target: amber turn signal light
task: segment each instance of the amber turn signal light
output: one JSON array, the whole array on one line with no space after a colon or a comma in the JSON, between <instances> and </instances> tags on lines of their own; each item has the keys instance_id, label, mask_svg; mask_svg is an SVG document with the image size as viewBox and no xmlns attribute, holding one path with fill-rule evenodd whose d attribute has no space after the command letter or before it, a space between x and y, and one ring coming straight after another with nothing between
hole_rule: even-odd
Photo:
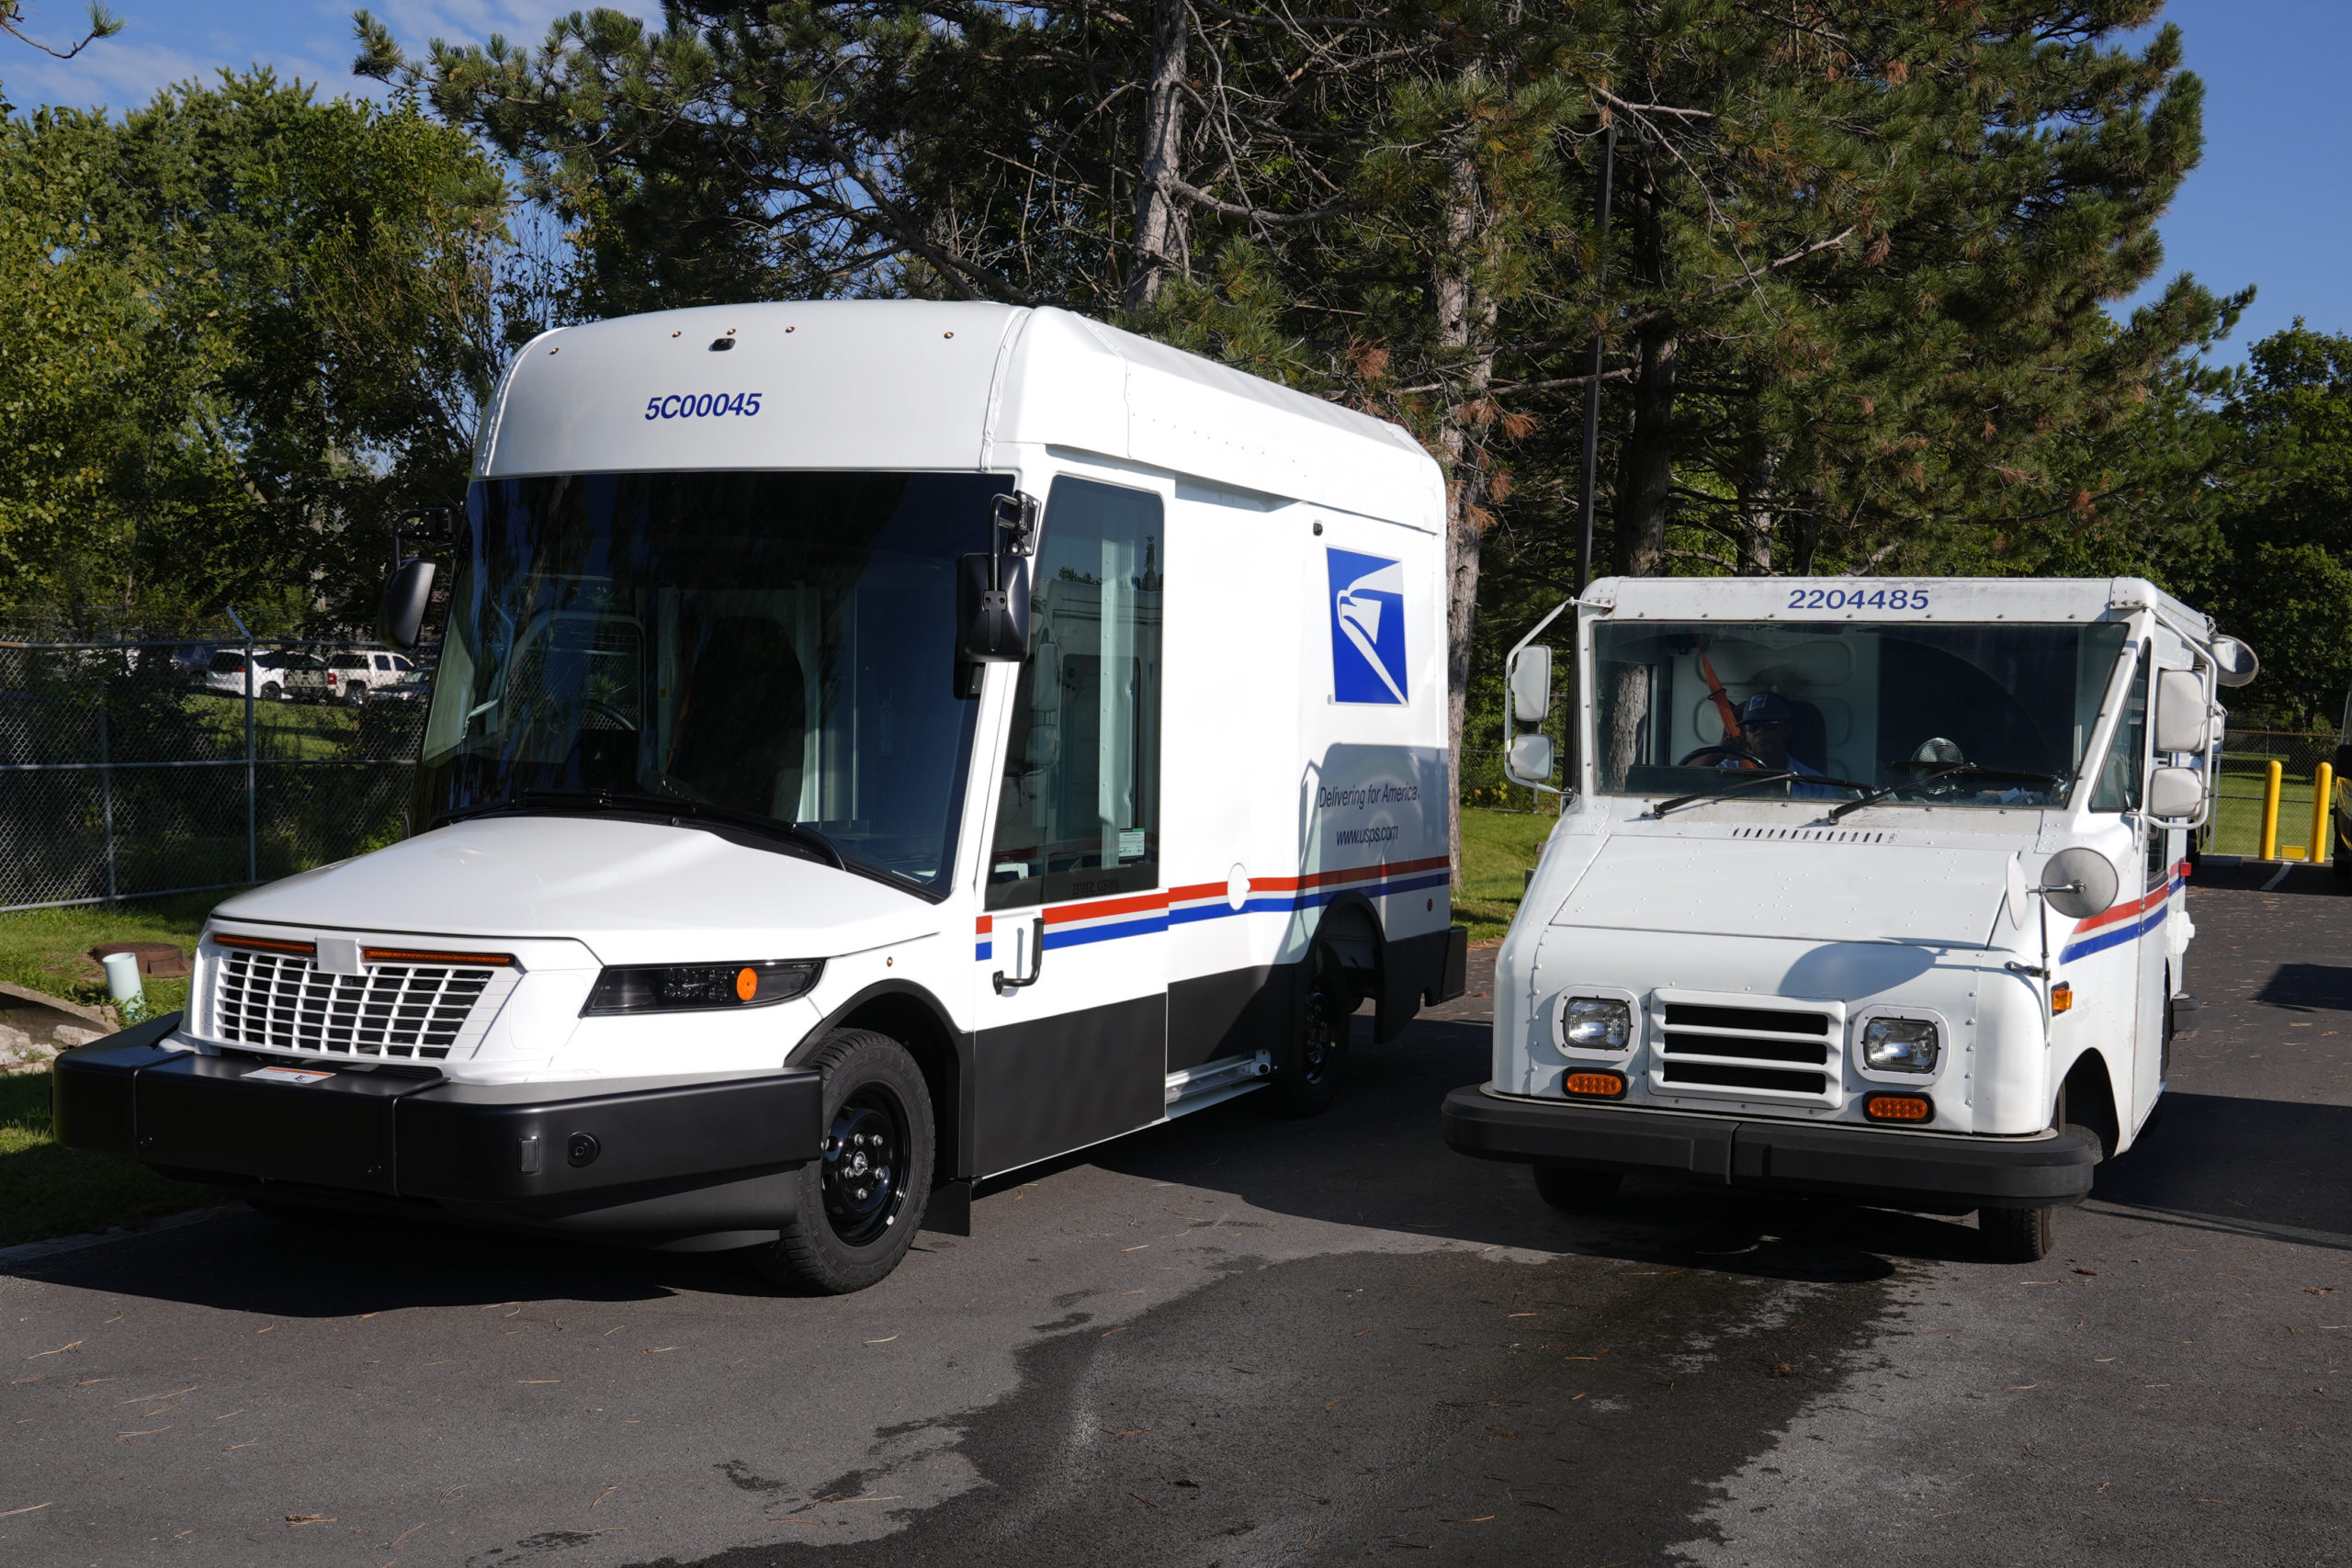
<instances>
[{"instance_id":1,"label":"amber turn signal light","mask_svg":"<svg viewBox=\"0 0 2352 1568\"><path fill-rule=\"evenodd\" d=\"M1593 1070L1580 1070L1567 1074L1564 1083L1565 1093L1572 1096L1593 1098L1620 1098L1625 1093L1626 1079L1619 1073Z\"/></svg>"},{"instance_id":2,"label":"amber turn signal light","mask_svg":"<svg viewBox=\"0 0 2352 1568\"><path fill-rule=\"evenodd\" d=\"M311 942L216 933L210 939L216 946L230 949L311 957L315 953L315 946Z\"/></svg>"},{"instance_id":3,"label":"amber turn signal light","mask_svg":"<svg viewBox=\"0 0 2352 1568\"><path fill-rule=\"evenodd\" d=\"M2050 1008L2052 1014L2069 1011L2074 1004L2074 1000L2070 983L2061 982L2052 987L2050 995Z\"/></svg>"},{"instance_id":4,"label":"amber turn signal light","mask_svg":"<svg viewBox=\"0 0 2352 1568\"><path fill-rule=\"evenodd\" d=\"M381 964L408 964L508 967L514 965L514 959L508 954L372 947L363 947L361 955L363 964L372 966Z\"/></svg>"},{"instance_id":5,"label":"amber turn signal light","mask_svg":"<svg viewBox=\"0 0 2352 1568\"><path fill-rule=\"evenodd\" d=\"M1863 1107L1866 1117L1877 1121L1925 1122L1932 1118L1932 1103L1923 1096L1882 1094L1868 1097Z\"/></svg>"}]
</instances>

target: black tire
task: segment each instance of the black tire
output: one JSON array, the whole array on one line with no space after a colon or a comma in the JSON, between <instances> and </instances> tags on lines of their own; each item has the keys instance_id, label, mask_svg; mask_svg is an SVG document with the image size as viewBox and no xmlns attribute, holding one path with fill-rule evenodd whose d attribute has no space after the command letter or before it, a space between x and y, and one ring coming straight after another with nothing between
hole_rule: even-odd
<instances>
[{"instance_id":1,"label":"black tire","mask_svg":"<svg viewBox=\"0 0 2352 1568\"><path fill-rule=\"evenodd\" d=\"M1591 1213L1604 1209L1615 1200L1623 1182L1623 1172L1538 1164L1532 1168L1536 1190L1546 1204L1569 1213Z\"/></svg>"},{"instance_id":2,"label":"black tire","mask_svg":"<svg viewBox=\"0 0 2352 1568\"><path fill-rule=\"evenodd\" d=\"M284 699L284 689L278 682L266 682L259 689L256 694L260 700L270 701L278 701Z\"/></svg>"},{"instance_id":3,"label":"black tire","mask_svg":"<svg viewBox=\"0 0 2352 1568\"><path fill-rule=\"evenodd\" d=\"M1278 1063L1271 1091L1273 1106L1281 1114L1300 1119L1320 1115L1337 1102L1344 1082L1351 1026L1346 983L1336 959L1319 950L1309 967L1312 975L1298 1035L1283 1061Z\"/></svg>"},{"instance_id":4,"label":"black tire","mask_svg":"<svg viewBox=\"0 0 2352 1568\"><path fill-rule=\"evenodd\" d=\"M362 706L368 699L368 686L361 682L348 682L345 688L345 700L348 705L355 707Z\"/></svg>"},{"instance_id":5,"label":"black tire","mask_svg":"<svg viewBox=\"0 0 2352 1568\"><path fill-rule=\"evenodd\" d=\"M752 1250L752 1263L765 1277L808 1294L846 1294L875 1284L894 1271L911 1245L928 1202L936 1146L932 1104L922 1073L910 1055L896 1041L871 1031L844 1031L832 1035L804 1066L823 1074L824 1153L793 1174L795 1200L776 1242Z\"/></svg>"},{"instance_id":6,"label":"black tire","mask_svg":"<svg viewBox=\"0 0 2352 1568\"><path fill-rule=\"evenodd\" d=\"M1987 1209L1978 1212L1978 1228L1986 1255L1996 1261L2010 1263L2034 1263L2047 1258L2054 1244L2054 1210L2045 1207L2030 1209Z\"/></svg>"}]
</instances>

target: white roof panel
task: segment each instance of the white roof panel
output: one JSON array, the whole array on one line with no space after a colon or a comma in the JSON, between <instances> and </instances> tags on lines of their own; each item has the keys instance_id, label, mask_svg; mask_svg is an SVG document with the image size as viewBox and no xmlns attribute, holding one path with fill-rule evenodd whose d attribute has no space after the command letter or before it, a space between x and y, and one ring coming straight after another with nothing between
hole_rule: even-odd
<instances>
[{"instance_id":1,"label":"white roof panel","mask_svg":"<svg viewBox=\"0 0 2352 1568\"><path fill-rule=\"evenodd\" d=\"M526 346L510 368L478 454L478 472L492 476L629 469L807 468L976 469L1004 462L997 448L1023 444L1090 452L1248 490L1435 528L1442 519L1442 486L1435 462L1400 427L1062 310L926 301L821 301L703 308L623 318L548 333Z\"/></svg>"}]
</instances>

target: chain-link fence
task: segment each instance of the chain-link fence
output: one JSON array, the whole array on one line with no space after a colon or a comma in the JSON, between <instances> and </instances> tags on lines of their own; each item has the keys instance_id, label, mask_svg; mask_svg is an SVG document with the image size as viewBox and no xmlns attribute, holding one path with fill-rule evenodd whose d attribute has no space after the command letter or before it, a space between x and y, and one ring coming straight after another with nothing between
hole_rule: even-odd
<instances>
[{"instance_id":1,"label":"chain-link fence","mask_svg":"<svg viewBox=\"0 0 2352 1568\"><path fill-rule=\"evenodd\" d=\"M2277 824L2277 848L2290 858L2305 858L2310 847L2312 784L2319 763L2333 761L2338 738L2334 732L2302 733L2233 729L2227 732L2221 755L2212 817L2203 847L2210 852L2253 856L2260 852L2267 763L2279 762L2282 777ZM2324 844L2318 858L2328 856Z\"/></svg>"},{"instance_id":2,"label":"chain-link fence","mask_svg":"<svg viewBox=\"0 0 2352 1568\"><path fill-rule=\"evenodd\" d=\"M0 641L0 910L49 907L252 884L357 853L401 836L423 719L424 675L404 654L351 643L258 643L243 640L90 643Z\"/></svg>"}]
</instances>

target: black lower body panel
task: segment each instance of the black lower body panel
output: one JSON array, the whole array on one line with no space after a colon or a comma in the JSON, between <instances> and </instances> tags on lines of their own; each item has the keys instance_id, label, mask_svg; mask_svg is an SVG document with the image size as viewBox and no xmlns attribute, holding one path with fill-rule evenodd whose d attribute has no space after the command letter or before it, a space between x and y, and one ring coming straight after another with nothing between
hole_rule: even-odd
<instances>
[{"instance_id":1,"label":"black lower body panel","mask_svg":"<svg viewBox=\"0 0 2352 1568\"><path fill-rule=\"evenodd\" d=\"M1165 992L978 1032L974 1043L976 1090L975 1175L1000 1174L1156 1122L1164 1117L1169 1006Z\"/></svg>"},{"instance_id":2,"label":"black lower body panel","mask_svg":"<svg viewBox=\"0 0 2352 1568\"><path fill-rule=\"evenodd\" d=\"M1615 1107L1534 1101L1491 1095L1476 1085L1450 1093L1441 1112L1444 1140L1460 1153L1493 1159L1663 1174L1713 1184L1920 1207L2052 1207L2080 1202L2090 1191L2095 1151L2081 1138L2062 1132L2036 1138L1994 1138L1645 1111Z\"/></svg>"},{"instance_id":3,"label":"black lower body panel","mask_svg":"<svg viewBox=\"0 0 2352 1568\"><path fill-rule=\"evenodd\" d=\"M128 1156L175 1174L293 1201L427 1213L527 1229L674 1245L695 1235L774 1232L788 1203L790 1173L820 1153L821 1079L813 1072L497 1085L462 1084L391 1068L203 1055L159 1045L177 1020L165 1020L60 1055L51 1072L57 1137L68 1146Z\"/></svg>"}]
</instances>

